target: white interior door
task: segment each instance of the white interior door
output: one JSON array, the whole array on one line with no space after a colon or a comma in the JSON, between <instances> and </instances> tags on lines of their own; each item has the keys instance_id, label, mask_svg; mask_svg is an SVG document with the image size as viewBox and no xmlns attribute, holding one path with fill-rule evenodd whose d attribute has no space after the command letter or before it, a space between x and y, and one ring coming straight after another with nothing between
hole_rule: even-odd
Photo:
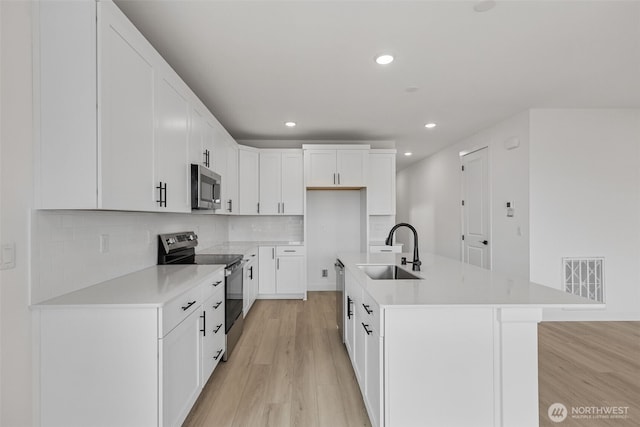
<instances>
[{"instance_id":1,"label":"white interior door","mask_svg":"<svg viewBox=\"0 0 640 427\"><path fill-rule=\"evenodd\" d=\"M489 269L491 268L490 249L489 191L488 154L488 149L484 148L461 157L463 178L463 258L464 262Z\"/></svg>"}]
</instances>

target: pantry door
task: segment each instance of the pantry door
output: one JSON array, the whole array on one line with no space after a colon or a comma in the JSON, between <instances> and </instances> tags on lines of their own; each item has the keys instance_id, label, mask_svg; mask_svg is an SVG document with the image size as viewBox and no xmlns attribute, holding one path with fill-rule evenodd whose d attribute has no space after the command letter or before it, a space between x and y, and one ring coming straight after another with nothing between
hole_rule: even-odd
<instances>
[{"instance_id":1,"label":"pantry door","mask_svg":"<svg viewBox=\"0 0 640 427\"><path fill-rule=\"evenodd\" d=\"M491 268L490 232L489 205L489 180L488 147L469 153L461 157L462 166L463 198L462 202L463 222L463 262L489 269Z\"/></svg>"}]
</instances>

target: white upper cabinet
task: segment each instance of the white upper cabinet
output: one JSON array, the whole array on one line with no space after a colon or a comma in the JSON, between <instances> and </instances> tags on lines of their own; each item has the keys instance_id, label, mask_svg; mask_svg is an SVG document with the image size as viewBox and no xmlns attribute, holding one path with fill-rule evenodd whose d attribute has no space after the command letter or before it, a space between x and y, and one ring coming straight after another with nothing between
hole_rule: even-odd
<instances>
[{"instance_id":1,"label":"white upper cabinet","mask_svg":"<svg viewBox=\"0 0 640 427\"><path fill-rule=\"evenodd\" d=\"M259 175L258 171L259 167L259 150L251 147L239 146L238 149L239 165L238 169L239 209L239 214L254 215L259 214Z\"/></svg>"},{"instance_id":2,"label":"white upper cabinet","mask_svg":"<svg viewBox=\"0 0 640 427\"><path fill-rule=\"evenodd\" d=\"M368 201L368 213L371 215L396 215L396 150L371 150L369 157L369 165L367 193Z\"/></svg>"},{"instance_id":3,"label":"white upper cabinet","mask_svg":"<svg viewBox=\"0 0 640 427\"><path fill-rule=\"evenodd\" d=\"M282 153L282 184L281 188L282 214L291 215L303 215L304 211L304 163L302 150L293 150Z\"/></svg>"},{"instance_id":4,"label":"white upper cabinet","mask_svg":"<svg viewBox=\"0 0 640 427\"><path fill-rule=\"evenodd\" d=\"M303 177L303 156L301 150L268 150L260 150L259 181L260 191L260 213L268 215L302 215L304 190Z\"/></svg>"},{"instance_id":5,"label":"white upper cabinet","mask_svg":"<svg viewBox=\"0 0 640 427\"><path fill-rule=\"evenodd\" d=\"M223 208L224 213L233 214L239 213L238 198L238 172L239 152L237 143L229 135L226 142L227 145L226 150L227 163L226 164L226 175L222 184L225 197L223 200L224 205Z\"/></svg>"},{"instance_id":6,"label":"white upper cabinet","mask_svg":"<svg viewBox=\"0 0 640 427\"><path fill-rule=\"evenodd\" d=\"M98 2L98 93L99 145L100 172L98 208L121 210L155 210L158 205L155 200L153 151L154 137L154 86L155 74L153 49L135 28L113 4Z\"/></svg>"},{"instance_id":7,"label":"white upper cabinet","mask_svg":"<svg viewBox=\"0 0 640 427\"><path fill-rule=\"evenodd\" d=\"M281 188L282 182L281 175L282 165L280 152L275 150L262 150L259 155L259 190L260 214L273 215L281 213Z\"/></svg>"},{"instance_id":8,"label":"white upper cabinet","mask_svg":"<svg viewBox=\"0 0 640 427\"><path fill-rule=\"evenodd\" d=\"M304 162L305 174L305 185L309 188L331 188L335 187L352 188L362 188L367 186L368 155L369 145L355 146L347 146L350 148L328 149L320 148L316 145L314 146L304 146L305 150L305 158Z\"/></svg>"},{"instance_id":9,"label":"white upper cabinet","mask_svg":"<svg viewBox=\"0 0 640 427\"><path fill-rule=\"evenodd\" d=\"M158 74L154 100L155 108L155 139L154 137L156 200L160 211L181 212L191 212L189 195L190 175L190 170L188 166L189 104L184 95L169 80Z\"/></svg>"},{"instance_id":10,"label":"white upper cabinet","mask_svg":"<svg viewBox=\"0 0 640 427\"><path fill-rule=\"evenodd\" d=\"M43 209L98 209L144 211L190 212L190 163L207 164L213 159L213 137L209 138L207 122L216 120L196 96L112 1L59 1L34 2L34 93L36 117L35 178L35 207Z\"/></svg>"}]
</instances>

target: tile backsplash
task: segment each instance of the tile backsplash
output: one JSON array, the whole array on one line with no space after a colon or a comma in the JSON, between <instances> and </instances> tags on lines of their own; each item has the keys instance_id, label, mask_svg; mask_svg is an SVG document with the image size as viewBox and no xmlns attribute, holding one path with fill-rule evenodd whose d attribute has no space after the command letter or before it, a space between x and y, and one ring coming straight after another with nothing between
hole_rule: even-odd
<instances>
[{"instance_id":1,"label":"tile backsplash","mask_svg":"<svg viewBox=\"0 0 640 427\"><path fill-rule=\"evenodd\" d=\"M229 241L304 241L303 216L234 216L229 218Z\"/></svg>"},{"instance_id":2,"label":"tile backsplash","mask_svg":"<svg viewBox=\"0 0 640 427\"><path fill-rule=\"evenodd\" d=\"M229 240L228 217L214 215L91 211L33 211L31 224L32 254L31 302L36 303L157 264L157 235L162 233L193 230L199 235L199 248L206 248Z\"/></svg>"}]
</instances>

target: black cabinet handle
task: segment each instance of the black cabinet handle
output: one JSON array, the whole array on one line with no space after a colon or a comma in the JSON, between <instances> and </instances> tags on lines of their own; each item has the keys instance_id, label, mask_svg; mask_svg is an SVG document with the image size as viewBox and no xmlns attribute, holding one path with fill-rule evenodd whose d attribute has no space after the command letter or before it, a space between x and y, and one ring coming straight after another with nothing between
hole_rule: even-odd
<instances>
[{"instance_id":1,"label":"black cabinet handle","mask_svg":"<svg viewBox=\"0 0 640 427\"><path fill-rule=\"evenodd\" d=\"M347 298L347 313L348 319L351 319L353 312L352 314L351 306L353 301L348 295Z\"/></svg>"},{"instance_id":2,"label":"black cabinet handle","mask_svg":"<svg viewBox=\"0 0 640 427\"><path fill-rule=\"evenodd\" d=\"M369 309L370 306L366 304L362 304L362 305L367 313L368 314L372 314L373 312L374 311Z\"/></svg>"},{"instance_id":3,"label":"black cabinet handle","mask_svg":"<svg viewBox=\"0 0 640 427\"><path fill-rule=\"evenodd\" d=\"M373 331L369 329L368 328L369 325L362 323L362 325L364 329L367 334L368 335L372 334Z\"/></svg>"},{"instance_id":4,"label":"black cabinet handle","mask_svg":"<svg viewBox=\"0 0 640 427\"><path fill-rule=\"evenodd\" d=\"M249 269L249 279L252 280L253 280L253 267L252 265Z\"/></svg>"},{"instance_id":5,"label":"black cabinet handle","mask_svg":"<svg viewBox=\"0 0 640 427\"><path fill-rule=\"evenodd\" d=\"M213 360L218 360L218 359L222 353L223 351L221 348L213 358L215 359Z\"/></svg>"},{"instance_id":6,"label":"black cabinet handle","mask_svg":"<svg viewBox=\"0 0 640 427\"><path fill-rule=\"evenodd\" d=\"M231 199L227 202L228 204L228 212L232 212L233 211L232 206L232 199Z\"/></svg>"},{"instance_id":7,"label":"black cabinet handle","mask_svg":"<svg viewBox=\"0 0 640 427\"><path fill-rule=\"evenodd\" d=\"M186 306L181 307L183 311L184 310L185 311L190 308L190 307L196 303L196 300L195 300L191 302L188 302Z\"/></svg>"},{"instance_id":8,"label":"black cabinet handle","mask_svg":"<svg viewBox=\"0 0 640 427\"><path fill-rule=\"evenodd\" d=\"M214 305L213 308L216 309L222 304L222 301L218 301L220 302L216 302L218 303Z\"/></svg>"},{"instance_id":9,"label":"black cabinet handle","mask_svg":"<svg viewBox=\"0 0 640 427\"><path fill-rule=\"evenodd\" d=\"M199 330L203 333L203 336L206 336L206 311L203 311L203 314L200 316L203 320L203 328Z\"/></svg>"},{"instance_id":10,"label":"black cabinet handle","mask_svg":"<svg viewBox=\"0 0 640 427\"><path fill-rule=\"evenodd\" d=\"M165 207L167 206L166 201L167 203L167 183L164 183L164 186L162 181L160 181L158 186L155 188L159 190L159 198L156 203L159 203L160 207Z\"/></svg>"},{"instance_id":11,"label":"black cabinet handle","mask_svg":"<svg viewBox=\"0 0 640 427\"><path fill-rule=\"evenodd\" d=\"M482 243L484 245L488 245L488 240L484 240L479 242Z\"/></svg>"},{"instance_id":12,"label":"black cabinet handle","mask_svg":"<svg viewBox=\"0 0 640 427\"><path fill-rule=\"evenodd\" d=\"M216 287L219 286L222 282L223 281L218 281L212 284L215 288Z\"/></svg>"},{"instance_id":13,"label":"black cabinet handle","mask_svg":"<svg viewBox=\"0 0 640 427\"><path fill-rule=\"evenodd\" d=\"M214 333L218 333L218 332L222 326L224 324L220 324L216 327L217 328L213 330Z\"/></svg>"}]
</instances>

